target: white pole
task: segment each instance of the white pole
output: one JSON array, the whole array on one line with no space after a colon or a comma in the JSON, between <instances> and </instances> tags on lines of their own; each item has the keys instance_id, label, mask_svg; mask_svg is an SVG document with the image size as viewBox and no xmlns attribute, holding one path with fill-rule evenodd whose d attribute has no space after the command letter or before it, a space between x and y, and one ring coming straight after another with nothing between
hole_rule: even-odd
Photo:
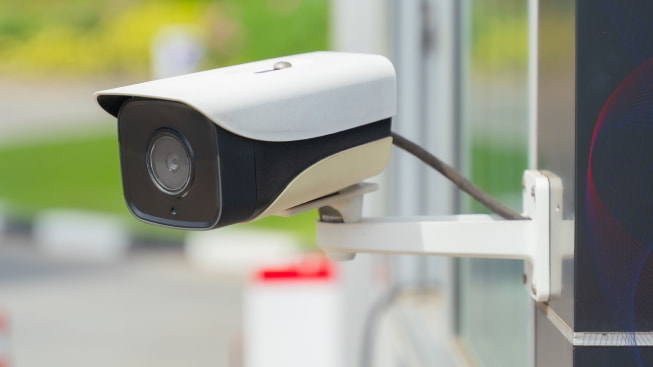
<instances>
[{"instance_id":1,"label":"white pole","mask_svg":"<svg viewBox=\"0 0 653 367\"><path fill-rule=\"evenodd\" d=\"M537 169L537 137L538 103L538 48L539 44L538 40L539 36L539 0L529 0L528 9L528 169Z\"/></svg>"}]
</instances>

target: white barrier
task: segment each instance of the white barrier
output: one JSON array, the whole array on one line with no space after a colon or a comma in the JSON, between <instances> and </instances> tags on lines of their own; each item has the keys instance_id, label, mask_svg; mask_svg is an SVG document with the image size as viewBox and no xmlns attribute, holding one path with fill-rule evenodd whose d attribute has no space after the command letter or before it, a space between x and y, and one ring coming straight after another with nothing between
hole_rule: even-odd
<instances>
[{"instance_id":1,"label":"white barrier","mask_svg":"<svg viewBox=\"0 0 653 367\"><path fill-rule=\"evenodd\" d=\"M332 265L322 258L308 258L296 264L292 264L285 267L261 269L251 281L245 293L244 318L245 329L244 342L244 367L278 366L289 367L330 367L343 365L343 344L341 298L340 290L334 277Z\"/></svg>"}]
</instances>

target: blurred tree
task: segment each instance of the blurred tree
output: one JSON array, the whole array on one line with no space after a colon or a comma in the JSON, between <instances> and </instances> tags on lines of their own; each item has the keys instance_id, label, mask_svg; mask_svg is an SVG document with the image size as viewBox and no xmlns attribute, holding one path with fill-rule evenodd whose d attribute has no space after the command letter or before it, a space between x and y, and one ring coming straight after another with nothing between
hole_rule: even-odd
<instances>
[{"instance_id":1,"label":"blurred tree","mask_svg":"<svg viewBox=\"0 0 653 367\"><path fill-rule=\"evenodd\" d=\"M37 75L54 74L80 75L125 73L144 74L149 71L150 45L154 36L164 26L174 24L192 25L204 40L208 49L207 68L264 58L327 48L328 0L223 0L219 1L197 0L146 0L134 1L112 0L69 0L63 1L29 0L18 2L7 0L0 0L0 73L9 74Z\"/></svg>"}]
</instances>

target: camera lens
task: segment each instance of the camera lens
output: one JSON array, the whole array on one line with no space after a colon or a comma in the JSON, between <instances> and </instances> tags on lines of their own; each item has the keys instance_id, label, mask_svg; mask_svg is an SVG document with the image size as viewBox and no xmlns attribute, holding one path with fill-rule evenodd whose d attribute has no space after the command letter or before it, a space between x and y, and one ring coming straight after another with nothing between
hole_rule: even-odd
<instances>
[{"instance_id":1,"label":"camera lens","mask_svg":"<svg viewBox=\"0 0 653 367\"><path fill-rule=\"evenodd\" d=\"M160 190L168 194L174 195L183 192L187 187L191 178L191 160L189 151L184 143L176 134L167 131L158 134L153 138L148 150L147 161L148 159L148 169L152 180Z\"/></svg>"}]
</instances>

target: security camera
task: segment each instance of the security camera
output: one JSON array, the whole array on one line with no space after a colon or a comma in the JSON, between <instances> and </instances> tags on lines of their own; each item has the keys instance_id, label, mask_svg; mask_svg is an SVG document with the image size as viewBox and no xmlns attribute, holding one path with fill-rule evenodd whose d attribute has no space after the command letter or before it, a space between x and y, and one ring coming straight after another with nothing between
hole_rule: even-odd
<instances>
[{"instance_id":1,"label":"security camera","mask_svg":"<svg viewBox=\"0 0 653 367\"><path fill-rule=\"evenodd\" d=\"M117 118L121 169L125 200L130 211L139 219L154 224L183 229L208 229L259 219L329 195L381 172L387 165L391 149L391 119L396 110L395 71L390 61L383 56L330 52L317 52L255 62L154 81L98 92L96 96L101 107Z\"/></svg>"},{"instance_id":2,"label":"security camera","mask_svg":"<svg viewBox=\"0 0 653 367\"><path fill-rule=\"evenodd\" d=\"M317 245L332 259L352 259L356 253L436 255L462 257L525 259L525 283L535 301L546 302L561 291L562 258L573 251L573 225L562 218L562 182L554 173L543 171L525 171L523 182L524 214L516 212L481 190L450 166L414 143L391 131L391 120L396 111L395 71L391 63L383 56L326 52L317 52L255 62L97 92L98 103L117 119L123 187L128 208L137 218L150 223L182 229L208 229L254 220L271 215L291 215L310 209L319 209L321 219L316 223ZM387 166L392 144L418 158L505 220L481 214L439 217L395 218L362 218L362 197L375 185L355 184L380 172Z\"/></svg>"}]
</instances>

